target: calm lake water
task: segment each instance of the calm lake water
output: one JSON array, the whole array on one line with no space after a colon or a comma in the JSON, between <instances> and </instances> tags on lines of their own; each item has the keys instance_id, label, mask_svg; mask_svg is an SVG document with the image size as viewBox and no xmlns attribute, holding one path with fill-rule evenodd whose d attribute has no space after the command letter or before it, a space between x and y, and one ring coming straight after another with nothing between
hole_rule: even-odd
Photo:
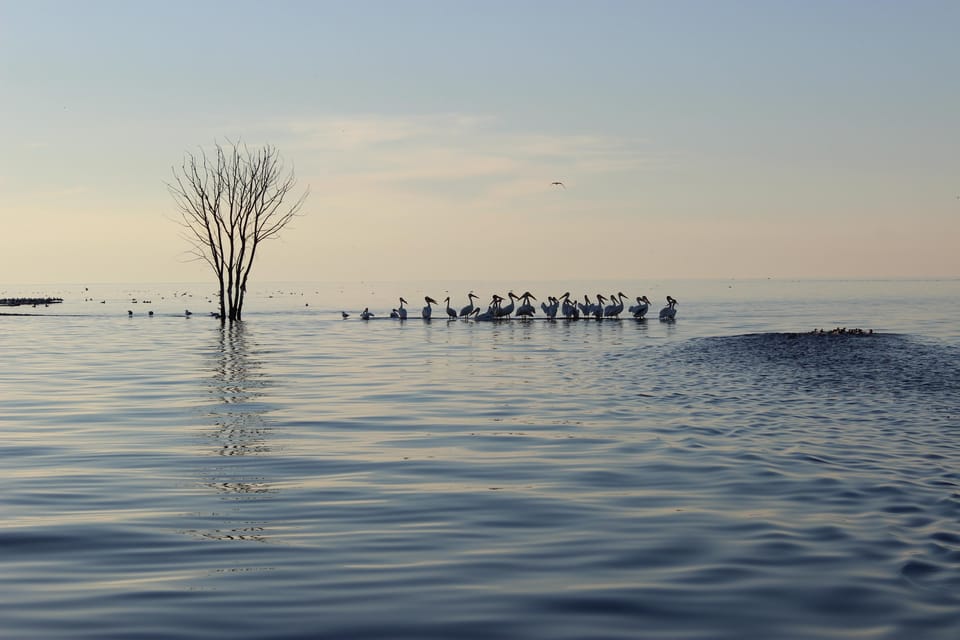
<instances>
[{"instance_id":1,"label":"calm lake water","mask_svg":"<svg viewBox=\"0 0 960 640\"><path fill-rule=\"evenodd\" d=\"M960 281L762 281L580 283L281 284L252 287L243 324L225 327L209 317L211 285L0 286L0 296L59 295L66 302L46 308L0 308L33 316L0 316L0 638L550 638L928 638L956 640L960 631ZM447 321L440 307L429 324L418 318L424 294L464 305L471 286L485 301L511 286L538 295L626 292L655 300L650 321ZM789 334L839 326L873 328L873 336L814 336ZM676 323L660 323L655 314L668 293L680 300ZM413 303L407 322L385 319L401 294ZM378 315L372 322L357 319L365 305Z\"/></svg>"}]
</instances>

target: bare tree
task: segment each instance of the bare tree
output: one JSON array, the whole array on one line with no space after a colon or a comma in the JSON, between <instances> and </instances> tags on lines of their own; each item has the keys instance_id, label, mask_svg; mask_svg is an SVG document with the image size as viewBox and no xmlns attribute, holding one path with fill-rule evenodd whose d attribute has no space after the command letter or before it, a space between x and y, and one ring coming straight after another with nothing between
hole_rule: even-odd
<instances>
[{"instance_id":1,"label":"bare tree","mask_svg":"<svg viewBox=\"0 0 960 640\"><path fill-rule=\"evenodd\" d=\"M173 167L174 180L166 184L181 215L179 222L185 229L184 237L193 245L193 255L211 265L219 281L220 319L241 320L247 283L260 242L275 237L299 212L309 192L308 188L293 203L283 204L297 184L293 170L285 171L282 159L275 147L268 145L252 150L245 145L228 141L227 147L215 142L212 153L201 150L198 154L187 152L180 168Z\"/></svg>"}]
</instances>

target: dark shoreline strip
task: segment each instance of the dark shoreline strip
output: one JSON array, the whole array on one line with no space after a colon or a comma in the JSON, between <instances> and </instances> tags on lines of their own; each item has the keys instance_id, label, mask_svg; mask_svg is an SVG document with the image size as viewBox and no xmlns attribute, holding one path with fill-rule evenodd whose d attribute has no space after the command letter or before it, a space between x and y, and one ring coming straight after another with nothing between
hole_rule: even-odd
<instances>
[{"instance_id":1,"label":"dark shoreline strip","mask_svg":"<svg viewBox=\"0 0 960 640\"><path fill-rule=\"evenodd\" d=\"M63 298L48 297L46 298L0 298L0 306L19 306L30 305L34 306L39 305L45 305L61 303L63 302Z\"/></svg>"}]
</instances>

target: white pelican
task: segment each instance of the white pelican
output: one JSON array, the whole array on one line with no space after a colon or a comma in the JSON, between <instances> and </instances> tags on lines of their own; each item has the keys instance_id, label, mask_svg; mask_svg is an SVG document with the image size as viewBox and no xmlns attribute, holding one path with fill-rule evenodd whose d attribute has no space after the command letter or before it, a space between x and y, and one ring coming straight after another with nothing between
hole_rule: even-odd
<instances>
[{"instance_id":1,"label":"white pelican","mask_svg":"<svg viewBox=\"0 0 960 640\"><path fill-rule=\"evenodd\" d=\"M537 300L528 290L520 298L522 303L517 310L516 315L522 317L532 317L536 311L534 306L530 303L530 299Z\"/></svg>"},{"instance_id":2,"label":"white pelican","mask_svg":"<svg viewBox=\"0 0 960 640\"><path fill-rule=\"evenodd\" d=\"M369 320L370 318L374 317L375 314L369 311L369 309L365 307L363 311L360 314L361 319L365 320Z\"/></svg>"},{"instance_id":3,"label":"white pelican","mask_svg":"<svg viewBox=\"0 0 960 640\"><path fill-rule=\"evenodd\" d=\"M402 297L399 298L400 306L397 311L399 319L403 320L407 319L407 310L402 306L408 302Z\"/></svg>"},{"instance_id":4,"label":"white pelican","mask_svg":"<svg viewBox=\"0 0 960 640\"><path fill-rule=\"evenodd\" d=\"M457 315L456 311L450 305L450 298L448 295L445 299L446 306L445 308L447 315L449 319L456 319Z\"/></svg>"},{"instance_id":5,"label":"white pelican","mask_svg":"<svg viewBox=\"0 0 960 640\"><path fill-rule=\"evenodd\" d=\"M648 311L650 302L645 295L636 297L637 304L632 306L627 310L637 319L643 319L647 312Z\"/></svg>"},{"instance_id":6,"label":"white pelican","mask_svg":"<svg viewBox=\"0 0 960 640\"><path fill-rule=\"evenodd\" d=\"M425 296L425 301L427 304L422 309L422 318L429 320L432 315L432 304L438 304L435 300L428 296Z\"/></svg>"},{"instance_id":7,"label":"white pelican","mask_svg":"<svg viewBox=\"0 0 960 640\"><path fill-rule=\"evenodd\" d=\"M677 300L668 295L666 297L668 305L659 311L659 320L675 320Z\"/></svg>"},{"instance_id":8,"label":"white pelican","mask_svg":"<svg viewBox=\"0 0 960 640\"><path fill-rule=\"evenodd\" d=\"M570 293L566 291L561 298L563 299L562 310L563 316L567 319L571 319L575 320L579 319L580 311L577 304L569 299Z\"/></svg>"},{"instance_id":9,"label":"white pelican","mask_svg":"<svg viewBox=\"0 0 960 640\"><path fill-rule=\"evenodd\" d=\"M560 304L559 299L551 296L548 296L549 305L543 302L541 304L541 308L545 314L547 318L551 320L555 319Z\"/></svg>"},{"instance_id":10,"label":"white pelican","mask_svg":"<svg viewBox=\"0 0 960 640\"><path fill-rule=\"evenodd\" d=\"M598 293L596 296L597 302L592 309L592 314L596 320L602 320L604 311L604 303L607 299L603 295Z\"/></svg>"},{"instance_id":11,"label":"white pelican","mask_svg":"<svg viewBox=\"0 0 960 640\"><path fill-rule=\"evenodd\" d=\"M490 304L485 312L479 313L479 309L477 309L478 312L475 317L475 321L492 321L498 317L499 304L502 299L499 295L494 294Z\"/></svg>"},{"instance_id":12,"label":"white pelican","mask_svg":"<svg viewBox=\"0 0 960 640\"><path fill-rule=\"evenodd\" d=\"M623 298L627 296L621 292L618 293L614 294L610 297L611 304L605 307L604 312L604 316L610 318L618 319L619 314L624 310Z\"/></svg>"},{"instance_id":13,"label":"white pelican","mask_svg":"<svg viewBox=\"0 0 960 640\"><path fill-rule=\"evenodd\" d=\"M491 321L495 319L495 311L492 307L488 307L488 309L484 312L477 314L474 319L477 321Z\"/></svg>"},{"instance_id":14,"label":"white pelican","mask_svg":"<svg viewBox=\"0 0 960 640\"><path fill-rule=\"evenodd\" d=\"M593 314L593 304L591 303L587 294L584 294L584 303L577 303L577 305L585 317Z\"/></svg>"},{"instance_id":15,"label":"white pelican","mask_svg":"<svg viewBox=\"0 0 960 640\"><path fill-rule=\"evenodd\" d=\"M476 308L473 303L473 298L480 298L472 292L468 293L469 304L461 309L459 313L460 317L467 317L472 314L475 308Z\"/></svg>"},{"instance_id":16,"label":"white pelican","mask_svg":"<svg viewBox=\"0 0 960 640\"><path fill-rule=\"evenodd\" d=\"M511 302L505 307L501 305L497 304L496 317L501 318L505 317L509 318L514 311L515 307L515 302L513 301L520 299L510 290L507 295ZM503 299L498 297L498 302L503 300Z\"/></svg>"}]
</instances>

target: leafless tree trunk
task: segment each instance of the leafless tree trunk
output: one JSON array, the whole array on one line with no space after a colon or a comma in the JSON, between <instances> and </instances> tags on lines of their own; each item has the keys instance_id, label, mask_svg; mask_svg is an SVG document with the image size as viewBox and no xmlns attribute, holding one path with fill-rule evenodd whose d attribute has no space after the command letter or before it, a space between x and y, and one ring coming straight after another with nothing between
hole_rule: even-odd
<instances>
[{"instance_id":1,"label":"leafless tree trunk","mask_svg":"<svg viewBox=\"0 0 960 640\"><path fill-rule=\"evenodd\" d=\"M293 171L286 172L277 149L269 145L252 150L241 144L229 142L227 146L215 143L213 152L186 153L181 169L173 168L174 179L167 186L180 212L186 239L191 243L195 257L208 263L214 271L219 283L220 317L223 321L241 319L247 283L260 242L275 237L299 212L308 194L308 189L291 203L284 205L284 201L297 184Z\"/></svg>"}]
</instances>

